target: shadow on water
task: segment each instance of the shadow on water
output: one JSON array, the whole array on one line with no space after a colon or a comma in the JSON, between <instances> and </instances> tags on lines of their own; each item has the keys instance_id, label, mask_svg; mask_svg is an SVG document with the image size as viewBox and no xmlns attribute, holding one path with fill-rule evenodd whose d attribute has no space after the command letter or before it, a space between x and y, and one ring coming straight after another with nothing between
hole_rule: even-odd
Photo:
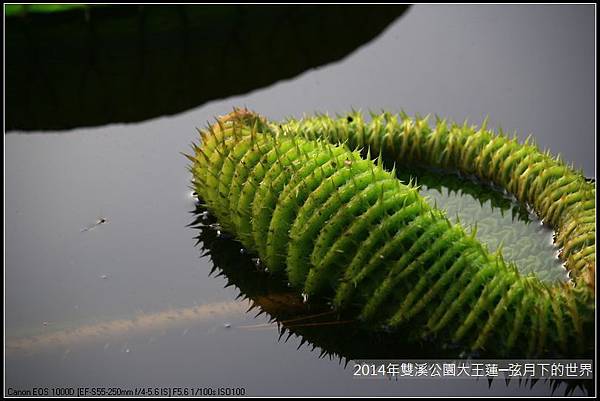
<instances>
[{"instance_id":1,"label":"shadow on water","mask_svg":"<svg viewBox=\"0 0 600 401\"><path fill-rule=\"evenodd\" d=\"M378 35L407 9L408 5L362 6L252 6L194 5L144 6L118 6L80 7L60 12L38 13L15 13L6 17L6 130L62 130L76 127L140 121L187 110L211 100L244 93L299 74L309 69L339 60Z\"/></svg>"},{"instance_id":2,"label":"shadow on water","mask_svg":"<svg viewBox=\"0 0 600 401\"><path fill-rule=\"evenodd\" d=\"M279 341L286 341L293 336L299 337L301 346L305 344L320 351L320 357L340 360L341 364L347 365L351 360L372 359L440 359L494 357L489 356L465 354L459 347L441 347L435 340L421 339L407 341L396 333L370 328L357 321L333 311L325 301L313 300L307 302L283 281L269 274L254 255L250 254L236 241L227 234L220 231L217 221L202 205L198 205L194 213L194 221L189 225L198 230L197 243L205 255L211 258L213 265L211 275L224 276L227 281L226 286L234 286L239 289L239 298L249 299L258 315L266 313L279 329ZM526 226L534 221L528 210L496 189L479 185L468 179L451 174L444 177L445 186L436 172L406 168L399 170L398 178L407 180L416 177L422 188L422 195L446 194L437 198L438 206L450 205L453 197L447 195L453 193L467 201L458 206L468 206L469 210L461 210L466 215L476 213L476 208L489 207L494 218L502 225L505 218ZM589 395L594 393L593 380L543 380L538 385L548 385L552 393L563 388L565 396L581 390ZM518 385L533 387L539 380L520 380ZM518 247L523 244L505 244L505 248ZM542 239L532 238L533 242L545 242L543 234ZM546 256L541 245L540 257Z\"/></svg>"}]
</instances>

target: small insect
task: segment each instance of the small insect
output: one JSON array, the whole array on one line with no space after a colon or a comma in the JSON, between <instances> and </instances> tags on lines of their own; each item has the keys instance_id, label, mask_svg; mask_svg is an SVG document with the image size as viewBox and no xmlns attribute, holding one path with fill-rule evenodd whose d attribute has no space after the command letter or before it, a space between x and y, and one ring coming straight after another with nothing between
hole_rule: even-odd
<instances>
[{"instance_id":1,"label":"small insect","mask_svg":"<svg viewBox=\"0 0 600 401\"><path fill-rule=\"evenodd\" d=\"M99 217L94 223L87 226L81 229L80 232L83 232L90 231L103 224L106 224L108 221L108 219L103 217Z\"/></svg>"}]
</instances>

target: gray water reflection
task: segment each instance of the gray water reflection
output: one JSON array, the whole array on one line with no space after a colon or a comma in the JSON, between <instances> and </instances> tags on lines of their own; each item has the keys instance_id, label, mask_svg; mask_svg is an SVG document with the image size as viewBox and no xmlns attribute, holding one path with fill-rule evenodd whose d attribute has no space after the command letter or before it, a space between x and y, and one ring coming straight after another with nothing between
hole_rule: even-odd
<instances>
[{"instance_id":1,"label":"gray water reflection","mask_svg":"<svg viewBox=\"0 0 600 401\"><path fill-rule=\"evenodd\" d=\"M523 140L530 131L540 144L583 169L587 176L595 176L594 137L594 6L415 6L381 36L342 61L261 90L209 104L186 113L139 124L118 124L57 134L5 135L6 338L23 338L51 330L72 328L169 310L234 300L238 293L221 277L206 277L212 266L208 258L199 258L192 231L187 228L194 205L188 189L187 161L180 154L196 136L194 127L237 106L248 106L274 120L316 111L342 112L351 108L405 110L410 113L431 113L478 122L488 114L493 125L501 122L505 131L516 129ZM273 328L240 329L236 326L268 323L265 317L242 313L194 323L186 326L132 334L114 341L102 341L47 349L35 354L6 356L6 387L37 385L139 385L246 386L250 395L370 395L549 395L551 390L539 382L531 391L517 385L484 382L394 383L356 381L338 362L321 359L306 346L297 350L299 339L280 343ZM102 217L109 221L85 232L80 230Z\"/></svg>"}]
</instances>

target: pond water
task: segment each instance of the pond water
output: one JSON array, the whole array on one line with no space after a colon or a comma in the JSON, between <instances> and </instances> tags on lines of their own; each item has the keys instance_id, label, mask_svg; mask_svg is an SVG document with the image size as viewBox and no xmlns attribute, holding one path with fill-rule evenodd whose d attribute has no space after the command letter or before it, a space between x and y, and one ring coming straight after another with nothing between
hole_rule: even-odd
<instances>
[{"instance_id":1,"label":"pond water","mask_svg":"<svg viewBox=\"0 0 600 401\"><path fill-rule=\"evenodd\" d=\"M194 127L202 127L215 116L229 112L235 106L246 106L274 120L320 111L343 112L351 109L404 111L479 122L489 115L489 125L516 132L522 140L531 132L540 146L551 150L595 178L594 6L552 6L413 6L383 34L339 62L308 71L299 76L247 94L213 102L181 114L134 124L120 124L58 132L10 133L6 137L5 276L6 388L26 388L32 386L106 386L125 389L137 387L245 388L245 395L424 395L486 396L551 395L553 387L541 381L532 386L498 381L405 381L357 380L338 358L320 357L321 349L303 343L302 336L280 337L277 326L256 308L246 313L251 304L225 276L209 275L215 264L212 254L202 256L205 243L196 244L199 229L189 226L196 218L186 159L181 155L197 137ZM425 192L463 221L469 216L492 214L487 235L484 228L479 235L492 249L500 245L496 236L488 234L505 228L503 249L514 249L513 259L525 258L513 247L514 239L526 237L539 251L539 261L553 255L550 233L505 199L503 209L488 199L480 205L478 198L425 184ZM280 296L261 298L262 306L273 311L289 296L283 291ZM560 265L547 280L561 279ZM562 395L567 385L561 384L554 394ZM241 254L240 268L251 262ZM573 394L587 394L580 387Z\"/></svg>"}]
</instances>

